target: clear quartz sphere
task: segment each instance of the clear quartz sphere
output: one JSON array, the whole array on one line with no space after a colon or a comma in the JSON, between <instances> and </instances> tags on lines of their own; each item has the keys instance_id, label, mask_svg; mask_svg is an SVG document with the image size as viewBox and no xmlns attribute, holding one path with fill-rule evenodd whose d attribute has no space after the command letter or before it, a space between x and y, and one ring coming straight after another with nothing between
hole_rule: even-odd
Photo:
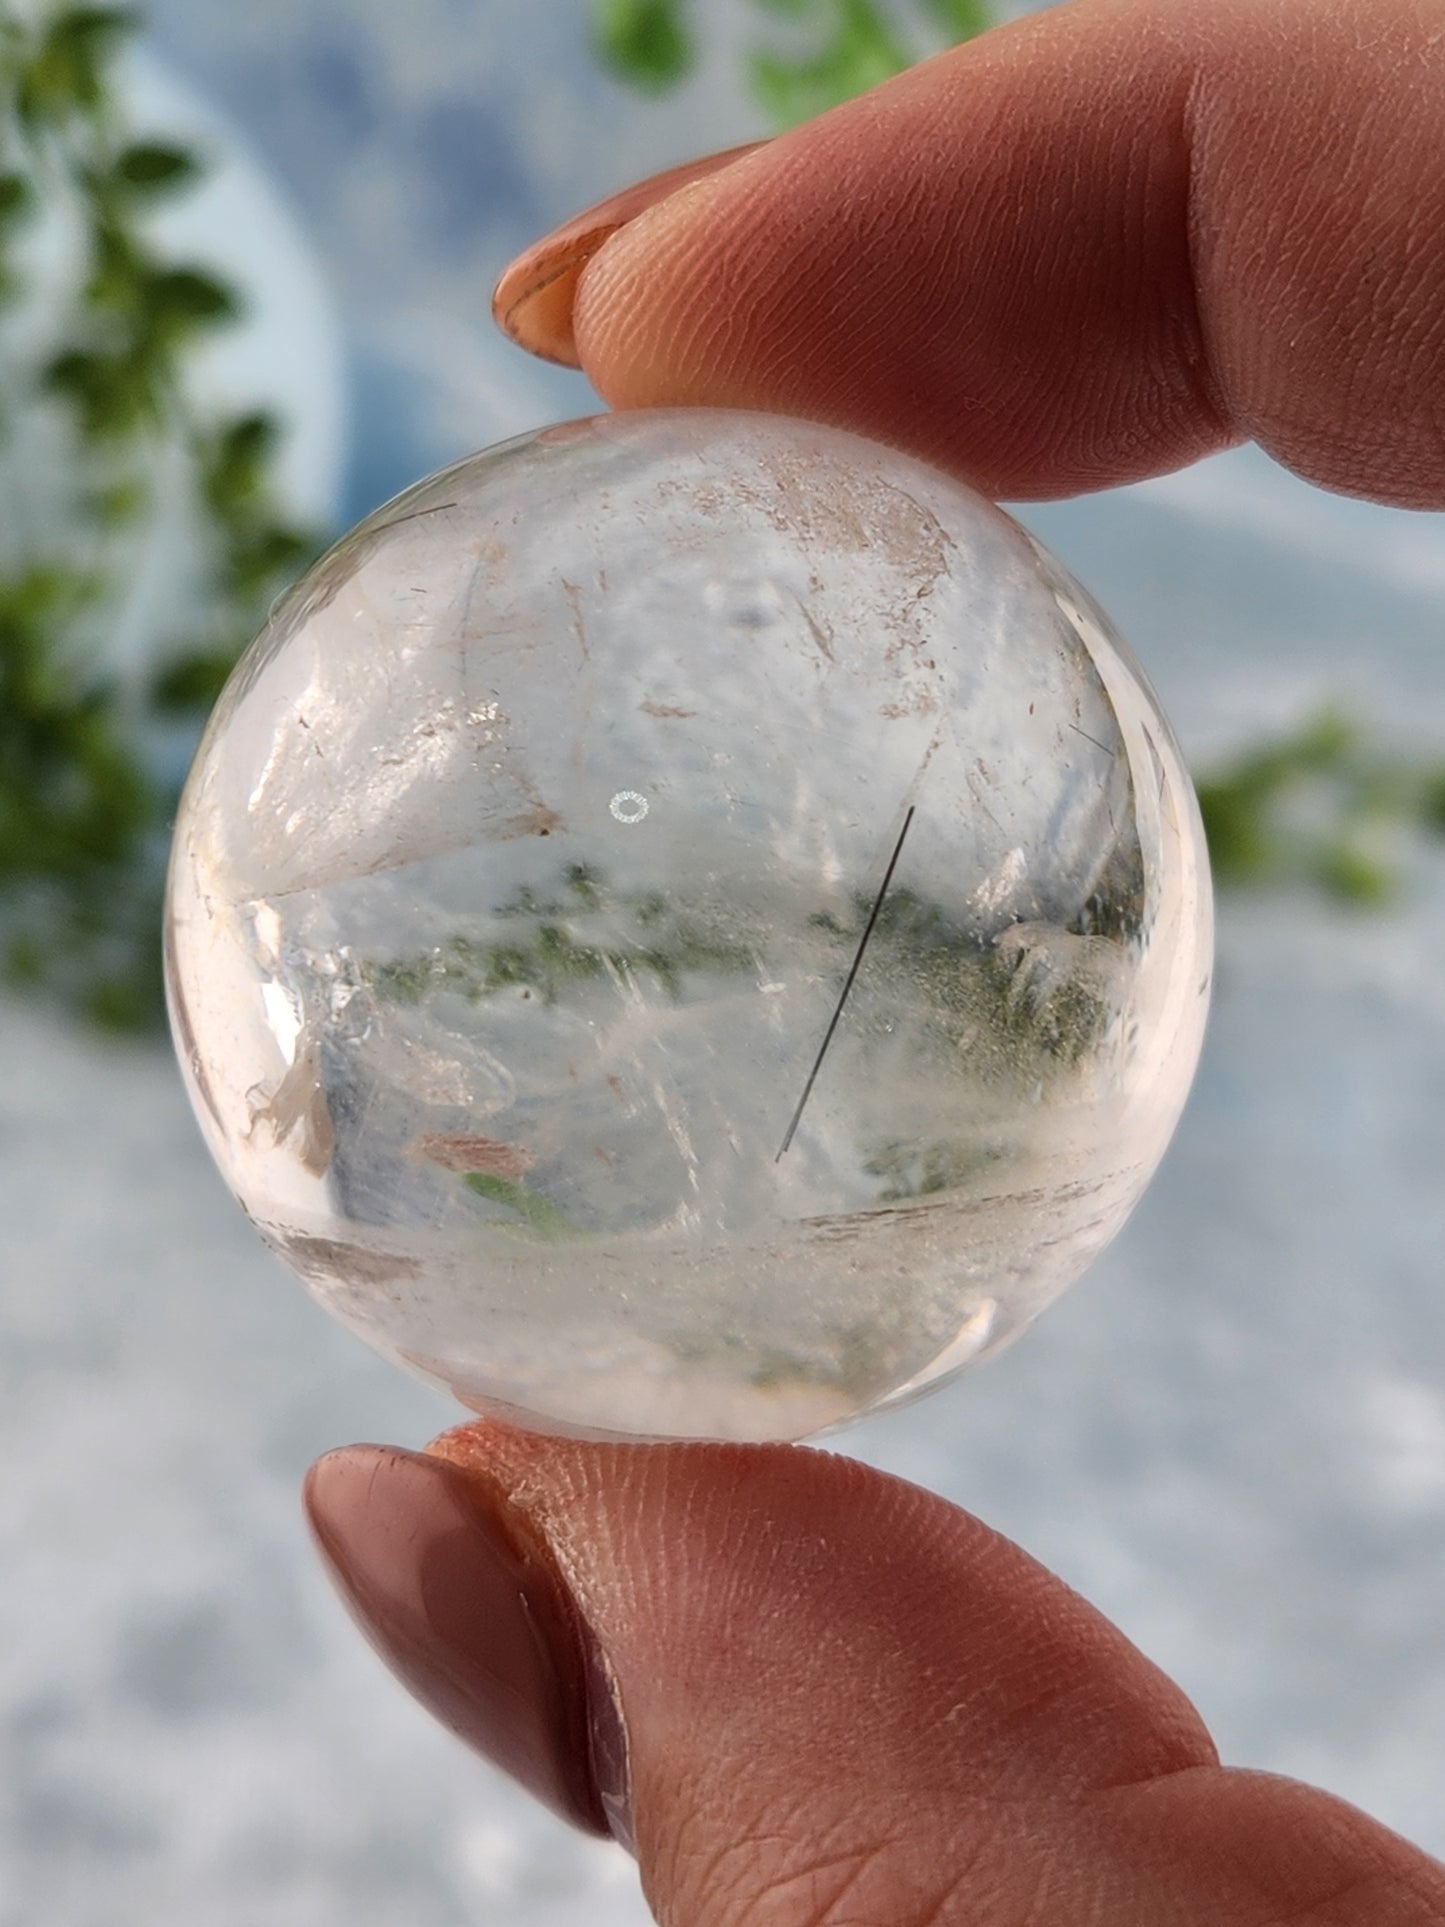
<instances>
[{"instance_id":1,"label":"clear quartz sphere","mask_svg":"<svg viewBox=\"0 0 1445 1927\"><path fill-rule=\"evenodd\" d=\"M734 412L658 411L549 427L432 476L361 523L281 603L227 685L196 758L176 824L167 916L167 979L179 1056L210 1148L248 1216L321 1302L367 1342L472 1406L547 1431L636 1438L794 1439L920 1393L1009 1341L1076 1277L1123 1223L1164 1150L1197 1062L1211 966L1211 908L1201 821L1177 745L1142 675L1084 592L1010 518L957 482L895 452L820 426Z\"/></svg>"}]
</instances>

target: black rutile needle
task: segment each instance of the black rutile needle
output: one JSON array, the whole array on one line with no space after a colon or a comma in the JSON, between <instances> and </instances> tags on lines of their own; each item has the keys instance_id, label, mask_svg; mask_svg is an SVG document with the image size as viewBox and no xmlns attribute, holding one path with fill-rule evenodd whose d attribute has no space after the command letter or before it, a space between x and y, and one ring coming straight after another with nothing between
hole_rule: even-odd
<instances>
[{"instance_id":1,"label":"black rutile needle","mask_svg":"<svg viewBox=\"0 0 1445 1927\"><path fill-rule=\"evenodd\" d=\"M906 814L884 876L830 1021L808 1078L775 1159L778 1163L790 1147L860 969L865 952L877 922L917 806L910 805Z\"/></svg>"}]
</instances>

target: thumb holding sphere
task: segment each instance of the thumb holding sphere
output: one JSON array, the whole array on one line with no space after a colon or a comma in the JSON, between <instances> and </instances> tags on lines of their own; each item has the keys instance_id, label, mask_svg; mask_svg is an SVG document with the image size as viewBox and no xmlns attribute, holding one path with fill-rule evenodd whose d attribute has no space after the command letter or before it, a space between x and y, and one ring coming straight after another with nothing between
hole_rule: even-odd
<instances>
[{"instance_id":1,"label":"thumb holding sphere","mask_svg":"<svg viewBox=\"0 0 1445 1927\"><path fill-rule=\"evenodd\" d=\"M791 1448L587 1446L479 1425L443 1436L426 1454L353 1446L314 1467L306 1495L320 1549L346 1601L380 1654L444 1723L575 1824L620 1838L639 1858L647 1900L666 1927L838 1927L851 1923L1159 1927L1433 1927L1445 1914L1445 1871L1343 1803L1284 1779L1223 1769L1189 1701L1094 1610L1007 1541L937 1497L840 1457Z\"/></svg>"}]
</instances>

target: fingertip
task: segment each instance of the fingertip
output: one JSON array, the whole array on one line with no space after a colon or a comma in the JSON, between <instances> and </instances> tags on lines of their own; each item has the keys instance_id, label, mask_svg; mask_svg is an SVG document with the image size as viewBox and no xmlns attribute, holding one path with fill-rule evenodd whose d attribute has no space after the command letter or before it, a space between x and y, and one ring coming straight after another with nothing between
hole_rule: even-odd
<instances>
[{"instance_id":1,"label":"fingertip","mask_svg":"<svg viewBox=\"0 0 1445 1927\"><path fill-rule=\"evenodd\" d=\"M660 1918L684 1922L767 1919L785 1927L845 1919L1035 1918L1042 1894L1050 1920L1328 1920L1360 1927L1438 1919L1442 1873L1420 1854L1310 1789L1224 1771L1189 1702L1080 1599L987 1527L933 1495L831 1453L795 1447L609 1446L546 1438L482 1420L443 1434L422 1454L369 1445L326 1455L306 1478L307 1508L342 1592L377 1648L430 1711L570 1820L637 1845L646 1891Z\"/></svg>"},{"instance_id":2,"label":"fingertip","mask_svg":"<svg viewBox=\"0 0 1445 1927\"><path fill-rule=\"evenodd\" d=\"M509 266L498 281L492 297L493 321L514 344L538 359L574 369L580 366L572 321L577 284L588 261L605 242L610 230L585 236L544 256L539 249L530 251Z\"/></svg>"},{"instance_id":3,"label":"fingertip","mask_svg":"<svg viewBox=\"0 0 1445 1927\"><path fill-rule=\"evenodd\" d=\"M367 1488L373 1486L380 1470L391 1460L411 1457L399 1448L368 1444L357 1444L329 1450L310 1466L302 1481L303 1512L319 1551L329 1560L345 1534L346 1526L364 1507Z\"/></svg>"},{"instance_id":4,"label":"fingertip","mask_svg":"<svg viewBox=\"0 0 1445 1927\"><path fill-rule=\"evenodd\" d=\"M1128 116L1084 112L1082 79L1035 94L1032 62L999 56L1014 42L1007 32L970 43L800 128L749 162L649 209L598 248L573 288L572 341L583 371L612 406L722 406L798 414L900 446L994 494L1015 499L1101 487L1180 465L1231 439L1200 376L1183 214L1188 172L1183 148ZM1144 99L1163 85L1140 80Z\"/></svg>"},{"instance_id":5,"label":"fingertip","mask_svg":"<svg viewBox=\"0 0 1445 1927\"><path fill-rule=\"evenodd\" d=\"M719 264L713 251L730 241L726 216L736 204L737 181L714 177L691 184L613 232L589 260L574 284L571 328L577 363L609 406L620 409L654 406L726 406L733 390L745 391L747 384L735 382L730 356L709 345L708 336L725 332L736 316L730 304L714 302L710 294Z\"/></svg>"},{"instance_id":6,"label":"fingertip","mask_svg":"<svg viewBox=\"0 0 1445 1927\"><path fill-rule=\"evenodd\" d=\"M545 1542L475 1468L466 1476L442 1457L386 1446L358 1445L327 1453L305 1476L302 1501L318 1550L342 1601L373 1648L416 1699L448 1729L567 1820L589 1832L607 1833L626 1807L615 1777L626 1767L619 1718L584 1622Z\"/></svg>"},{"instance_id":7,"label":"fingertip","mask_svg":"<svg viewBox=\"0 0 1445 1927\"><path fill-rule=\"evenodd\" d=\"M573 217L526 249L505 268L495 287L491 309L497 326L517 345L538 358L576 369L580 364L574 321L580 283L589 265L613 238L658 204L725 169L766 142L749 144L693 159L623 189Z\"/></svg>"}]
</instances>

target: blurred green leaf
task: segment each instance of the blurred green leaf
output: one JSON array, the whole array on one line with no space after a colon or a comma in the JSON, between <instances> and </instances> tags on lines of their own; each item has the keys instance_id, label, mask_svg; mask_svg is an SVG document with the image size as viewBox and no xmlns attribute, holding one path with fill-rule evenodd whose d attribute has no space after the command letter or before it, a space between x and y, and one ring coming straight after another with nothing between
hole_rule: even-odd
<instances>
[{"instance_id":1,"label":"blurred green leaf","mask_svg":"<svg viewBox=\"0 0 1445 1927\"><path fill-rule=\"evenodd\" d=\"M8 366L3 384L6 422L47 396L67 408L78 432L61 519L63 547L0 571L0 981L43 990L97 1022L126 1029L157 1020L162 1006L158 940L165 840L175 798L156 778L150 725L163 717L193 722L211 700L284 579L320 546L310 532L291 527L274 498L275 423L259 413L216 423L197 416L187 381L192 344L240 315L239 296L203 265L168 259L139 221L154 198L191 188L202 172L194 156L175 140L127 138L124 101L111 94L110 62L135 17L118 7L69 7L26 18L0 0L0 120L11 142L0 178L0 299L14 299L21 285L10 241L27 214L53 199L80 228L81 278L38 366ZM109 614L131 591L130 574L145 544L115 538L151 513L157 463L168 478L188 450L200 563L210 571L211 598L194 635L144 691L110 685L96 672L92 652Z\"/></svg>"},{"instance_id":2,"label":"blurred green leaf","mask_svg":"<svg viewBox=\"0 0 1445 1927\"><path fill-rule=\"evenodd\" d=\"M32 932L23 932L12 938L6 947L2 967L4 980L16 988L33 988L41 982L45 973L45 952L37 937Z\"/></svg>"},{"instance_id":3,"label":"blurred green leaf","mask_svg":"<svg viewBox=\"0 0 1445 1927\"><path fill-rule=\"evenodd\" d=\"M55 15L47 30L47 41L81 47L95 57L107 52L115 39L135 32L141 24L140 14L128 8L81 6L64 9Z\"/></svg>"},{"instance_id":4,"label":"blurred green leaf","mask_svg":"<svg viewBox=\"0 0 1445 1927\"><path fill-rule=\"evenodd\" d=\"M0 237L31 213L34 202L33 191L27 177L17 172L0 173Z\"/></svg>"},{"instance_id":5,"label":"blurred green leaf","mask_svg":"<svg viewBox=\"0 0 1445 1927\"><path fill-rule=\"evenodd\" d=\"M794 126L890 78L910 64L908 50L889 28L881 13L867 0L831 0L834 17L831 34L816 55L794 61L770 54L756 54L750 64L753 89L760 103L780 127Z\"/></svg>"},{"instance_id":6,"label":"blurred green leaf","mask_svg":"<svg viewBox=\"0 0 1445 1927\"><path fill-rule=\"evenodd\" d=\"M102 218L97 220L92 230L90 272L84 288L85 302L99 309L138 318L143 311L147 261L135 237L111 220Z\"/></svg>"},{"instance_id":7,"label":"blurred green leaf","mask_svg":"<svg viewBox=\"0 0 1445 1927\"><path fill-rule=\"evenodd\" d=\"M190 185L200 178L202 170L196 158L184 149L154 142L144 142L129 146L120 153L114 165L114 178L133 193L148 196L171 192Z\"/></svg>"},{"instance_id":8,"label":"blurred green leaf","mask_svg":"<svg viewBox=\"0 0 1445 1927\"><path fill-rule=\"evenodd\" d=\"M214 514L224 519L253 505L268 484L269 469L279 438L278 425L271 416L257 412L224 424L200 453L200 480L205 497Z\"/></svg>"},{"instance_id":9,"label":"blurred green leaf","mask_svg":"<svg viewBox=\"0 0 1445 1927\"><path fill-rule=\"evenodd\" d=\"M922 0L923 7L954 42L960 42L984 32L991 24L990 9L984 0Z\"/></svg>"},{"instance_id":10,"label":"blurred green leaf","mask_svg":"<svg viewBox=\"0 0 1445 1927\"><path fill-rule=\"evenodd\" d=\"M50 18L29 58L23 61L15 80L15 110L22 127L33 132L63 123L72 112L93 113L103 98L105 65L119 40L135 30L138 18L126 9L82 7L65 10Z\"/></svg>"},{"instance_id":11,"label":"blurred green leaf","mask_svg":"<svg viewBox=\"0 0 1445 1927\"><path fill-rule=\"evenodd\" d=\"M747 66L757 100L779 126L793 125L889 78L910 63L911 50L899 28L897 14L910 12L903 0L797 0L753 0L758 11L788 21L813 38L813 49L796 55L769 48L756 51ZM650 91L663 92L691 71L695 55L687 30L685 0L598 0L594 14L594 37L603 63L620 77ZM913 0L913 7L929 21L940 47L980 32L989 24L989 9L983 0Z\"/></svg>"},{"instance_id":12,"label":"blurred green leaf","mask_svg":"<svg viewBox=\"0 0 1445 1927\"><path fill-rule=\"evenodd\" d=\"M194 652L176 659L162 669L153 680L151 691L152 700L158 712L165 715L205 714L214 705L248 637L231 649Z\"/></svg>"},{"instance_id":13,"label":"blurred green leaf","mask_svg":"<svg viewBox=\"0 0 1445 1927\"><path fill-rule=\"evenodd\" d=\"M114 529L133 524L142 517L151 504L151 492L145 482L137 478L126 478L96 489L81 497L81 507L101 528Z\"/></svg>"},{"instance_id":14,"label":"blurred green leaf","mask_svg":"<svg viewBox=\"0 0 1445 1927\"><path fill-rule=\"evenodd\" d=\"M683 10L680 0L599 0L594 12L593 29L595 43L603 64L618 76L647 91L664 91L686 77L693 67L693 44L683 24Z\"/></svg>"},{"instance_id":15,"label":"blurred green leaf","mask_svg":"<svg viewBox=\"0 0 1445 1927\"><path fill-rule=\"evenodd\" d=\"M258 601L277 586L278 578L294 576L316 554L317 542L311 534L278 522L268 524L232 539L225 567L226 586L232 597L249 602Z\"/></svg>"},{"instance_id":16,"label":"blurred green leaf","mask_svg":"<svg viewBox=\"0 0 1445 1927\"><path fill-rule=\"evenodd\" d=\"M1381 908L1398 894L1399 880L1385 864L1347 841L1325 847L1319 861L1319 881L1326 893L1342 903L1363 908Z\"/></svg>"},{"instance_id":17,"label":"blurred green leaf","mask_svg":"<svg viewBox=\"0 0 1445 1927\"><path fill-rule=\"evenodd\" d=\"M1216 886L1255 882L1269 870L1273 855L1273 844L1262 819L1259 796L1249 785L1227 776L1200 780L1196 789Z\"/></svg>"},{"instance_id":18,"label":"blurred green leaf","mask_svg":"<svg viewBox=\"0 0 1445 1927\"><path fill-rule=\"evenodd\" d=\"M83 996L83 1012L97 1028L119 1034L131 1034L158 1026L164 1018L164 996L158 976L147 969L133 966L127 970L105 974L94 980Z\"/></svg>"},{"instance_id":19,"label":"blurred green leaf","mask_svg":"<svg viewBox=\"0 0 1445 1927\"><path fill-rule=\"evenodd\" d=\"M71 348L54 357L41 372L42 388L70 403L75 410L83 435L96 441L119 440L156 418L157 399L143 364L135 356Z\"/></svg>"},{"instance_id":20,"label":"blurred green leaf","mask_svg":"<svg viewBox=\"0 0 1445 1927\"><path fill-rule=\"evenodd\" d=\"M207 271L189 265L159 270L148 277L145 286L145 299L152 318L159 328L209 326L238 319L241 306L233 290Z\"/></svg>"},{"instance_id":21,"label":"blurred green leaf","mask_svg":"<svg viewBox=\"0 0 1445 1927\"><path fill-rule=\"evenodd\" d=\"M1340 901L1362 907L1382 907L1398 893L1399 877L1378 847L1385 831L1437 834L1445 827L1445 772L1368 742L1355 722L1329 710L1287 736L1241 754L1229 765L1198 780L1197 789L1217 885L1315 885Z\"/></svg>"}]
</instances>

